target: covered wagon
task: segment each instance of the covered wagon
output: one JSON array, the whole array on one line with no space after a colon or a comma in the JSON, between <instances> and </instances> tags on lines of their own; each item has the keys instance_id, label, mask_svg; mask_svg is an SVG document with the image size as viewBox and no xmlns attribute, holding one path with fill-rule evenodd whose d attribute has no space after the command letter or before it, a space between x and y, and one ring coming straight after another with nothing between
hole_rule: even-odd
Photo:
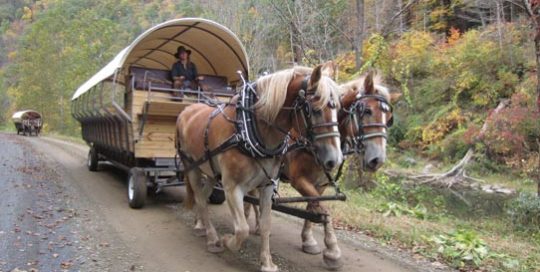
<instances>
[{"instance_id":1,"label":"covered wagon","mask_svg":"<svg viewBox=\"0 0 540 272\"><path fill-rule=\"evenodd\" d=\"M236 85L241 84L240 73L247 77L249 69L246 51L237 36L224 26L209 20L198 18L183 18L168 21L155 26L144 32L125 48L110 62L78 88L72 98L72 114L81 124L83 138L90 147L87 164L90 171L97 171L99 161L107 161L128 172L128 199L131 207L138 208L143 206L148 188L159 191L166 186L181 185L183 181L176 178L177 163L175 159L176 151L174 144L176 118L183 109L193 103L203 100L211 104L213 100L227 100L235 94ZM191 50L190 60L196 64L199 75L204 76L195 89L174 89L170 69L177 60L175 54L181 45ZM215 201L219 202L224 200L218 197Z\"/></svg>"},{"instance_id":2,"label":"covered wagon","mask_svg":"<svg viewBox=\"0 0 540 272\"><path fill-rule=\"evenodd\" d=\"M43 123L41 114L39 112L32 110L24 110L13 113L12 120L13 121L17 131L18 136L20 134L32 136L33 133L36 137L40 134Z\"/></svg>"}]
</instances>

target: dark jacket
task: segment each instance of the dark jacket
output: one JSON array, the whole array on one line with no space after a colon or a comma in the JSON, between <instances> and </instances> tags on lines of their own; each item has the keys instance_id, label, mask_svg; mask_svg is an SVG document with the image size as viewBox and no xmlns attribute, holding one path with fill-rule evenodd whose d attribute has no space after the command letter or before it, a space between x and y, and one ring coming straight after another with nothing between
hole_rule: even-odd
<instances>
[{"instance_id":1,"label":"dark jacket","mask_svg":"<svg viewBox=\"0 0 540 272\"><path fill-rule=\"evenodd\" d=\"M174 77L177 77L184 76L186 80L190 81L194 81L198 75L196 66L193 62L188 62L185 68L180 61L179 61L174 64L173 65L171 69L171 75L174 81Z\"/></svg>"}]
</instances>

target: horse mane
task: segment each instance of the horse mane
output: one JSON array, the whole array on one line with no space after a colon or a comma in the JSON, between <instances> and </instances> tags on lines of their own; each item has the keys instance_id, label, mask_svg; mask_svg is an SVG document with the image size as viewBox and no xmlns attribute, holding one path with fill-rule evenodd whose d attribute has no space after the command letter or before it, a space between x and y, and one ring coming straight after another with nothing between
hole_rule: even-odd
<instances>
[{"instance_id":1,"label":"horse mane","mask_svg":"<svg viewBox=\"0 0 540 272\"><path fill-rule=\"evenodd\" d=\"M274 122L283 106L287 95L287 90L290 83L293 79L295 75L310 75L314 69L298 65L297 67L282 70L275 73L264 76L256 80L257 91L259 98L258 102L255 105L259 117L271 123ZM317 90L315 95L320 97L318 108L323 109L332 99L336 105L339 105L339 87L333 80L326 76L322 76L318 83Z\"/></svg>"},{"instance_id":2,"label":"horse mane","mask_svg":"<svg viewBox=\"0 0 540 272\"><path fill-rule=\"evenodd\" d=\"M352 93L356 94L361 93L359 94L364 94L365 90L364 89L364 82L368 74L365 74L359 78L340 85L340 96L343 97L351 94ZM390 102L390 92L388 87L384 86L383 79L378 72L373 79L375 89L377 94L382 96Z\"/></svg>"}]
</instances>

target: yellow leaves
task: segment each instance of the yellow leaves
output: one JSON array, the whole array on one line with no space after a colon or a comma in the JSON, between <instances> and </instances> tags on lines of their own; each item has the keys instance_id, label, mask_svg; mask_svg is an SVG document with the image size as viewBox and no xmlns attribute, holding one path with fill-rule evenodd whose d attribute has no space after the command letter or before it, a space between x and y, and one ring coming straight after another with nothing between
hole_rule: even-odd
<instances>
[{"instance_id":1,"label":"yellow leaves","mask_svg":"<svg viewBox=\"0 0 540 272\"><path fill-rule=\"evenodd\" d=\"M354 52L350 51L340 55L336 58L335 62L338 66L338 73L337 78L341 81L346 81L350 79L353 75L355 71L356 66L355 61L355 56Z\"/></svg>"},{"instance_id":2,"label":"yellow leaves","mask_svg":"<svg viewBox=\"0 0 540 272\"><path fill-rule=\"evenodd\" d=\"M430 33L418 31L413 31L405 34L398 42L395 46L395 50L397 53L399 58L404 59L410 59L410 60L422 58L429 52L430 47L434 44L434 40Z\"/></svg>"},{"instance_id":3,"label":"yellow leaves","mask_svg":"<svg viewBox=\"0 0 540 272\"><path fill-rule=\"evenodd\" d=\"M23 14L21 18L23 20L28 21L32 21L33 17L33 12L30 8L25 6L23 9Z\"/></svg>"},{"instance_id":4,"label":"yellow leaves","mask_svg":"<svg viewBox=\"0 0 540 272\"><path fill-rule=\"evenodd\" d=\"M250 9L249 7L248 13L250 16L255 17L259 17L259 13L257 9L253 6Z\"/></svg>"},{"instance_id":5,"label":"yellow leaves","mask_svg":"<svg viewBox=\"0 0 540 272\"><path fill-rule=\"evenodd\" d=\"M17 51L10 51L7 55L9 61L14 61L17 56Z\"/></svg>"},{"instance_id":6,"label":"yellow leaves","mask_svg":"<svg viewBox=\"0 0 540 272\"><path fill-rule=\"evenodd\" d=\"M464 70L458 77L456 83L456 88L459 92L470 89L478 82L478 78L476 74L474 74L469 70Z\"/></svg>"},{"instance_id":7,"label":"yellow leaves","mask_svg":"<svg viewBox=\"0 0 540 272\"><path fill-rule=\"evenodd\" d=\"M453 130L456 129L464 123L466 119L460 109L455 109L448 113L438 118L425 128L422 132L422 144L425 146L432 144L437 143L443 139L448 134Z\"/></svg>"}]
</instances>

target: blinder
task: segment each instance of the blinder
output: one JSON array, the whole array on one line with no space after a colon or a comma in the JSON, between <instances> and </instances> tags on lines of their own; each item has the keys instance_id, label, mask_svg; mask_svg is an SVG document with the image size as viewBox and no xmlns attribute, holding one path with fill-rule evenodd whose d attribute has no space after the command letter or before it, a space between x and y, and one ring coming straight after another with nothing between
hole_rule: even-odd
<instances>
[{"instance_id":1,"label":"blinder","mask_svg":"<svg viewBox=\"0 0 540 272\"><path fill-rule=\"evenodd\" d=\"M302 119L307 130L307 138L310 144L320 139L331 137L340 137L338 130L330 132L324 133L316 133L314 129L318 128L338 126L340 124L337 122L329 122L318 124L313 124L312 119L314 110L313 106L308 97L315 95L315 90L308 90L308 82L311 76L306 76L302 82L301 89L298 94L297 100L296 100L294 108L301 110ZM328 107L332 108L336 108L334 101L330 101Z\"/></svg>"},{"instance_id":2,"label":"blinder","mask_svg":"<svg viewBox=\"0 0 540 272\"><path fill-rule=\"evenodd\" d=\"M349 118L356 127L357 131L357 135L352 138L352 142L346 144L353 144L352 148L358 152L358 151L362 149L363 143L365 141L373 138L382 137L386 139L387 135L386 131L381 132L369 133L364 133L364 129L367 128L379 127L387 129L393 125L393 115L389 120L384 123L374 123L362 124L363 117L371 110L361 101L369 98L377 100L381 111L385 113L392 112L393 108L385 97L378 95L363 95L359 94L356 98L356 100L346 112L349 114Z\"/></svg>"}]
</instances>

